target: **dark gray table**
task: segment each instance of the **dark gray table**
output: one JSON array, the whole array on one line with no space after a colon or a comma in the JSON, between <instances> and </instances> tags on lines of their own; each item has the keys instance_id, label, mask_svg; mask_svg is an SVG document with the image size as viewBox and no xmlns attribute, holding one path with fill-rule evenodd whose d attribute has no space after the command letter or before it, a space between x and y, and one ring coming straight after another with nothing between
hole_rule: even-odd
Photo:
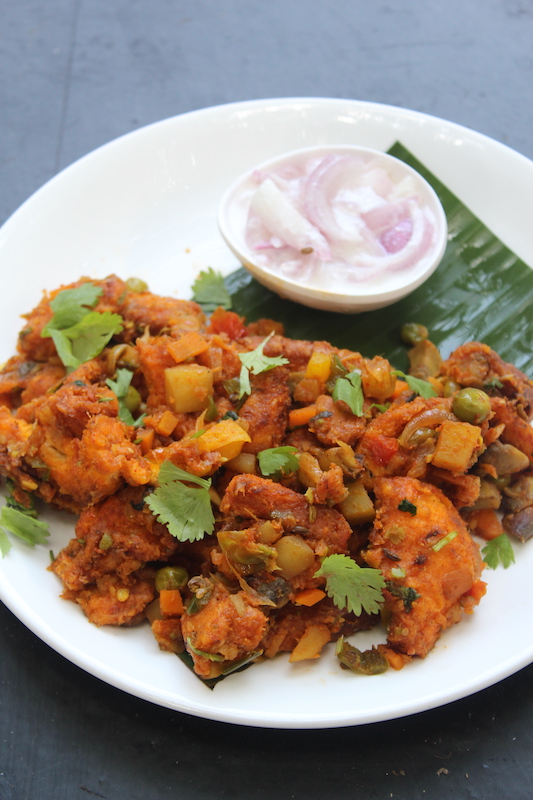
<instances>
[{"instance_id":1,"label":"dark gray table","mask_svg":"<svg viewBox=\"0 0 533 800\"><path fill-rule=\"evenodd\" d=\"M244 99L285 96L333 96L375 101L416 109L472 127L533 158L533 0L473 0L373 2L369 0L270 0L266 3L224 0L0 0L0 222L60 169L110 139L151 122L205 106ZM533 797L533 665L489 689L445 707L400 720L354 728L320 731L281 731L244 728L192 718L148 704L101 683L54 653L0 605L0 800L162 800L180 798L353 798L529 800Z\"/></svg>"}]
</instances>

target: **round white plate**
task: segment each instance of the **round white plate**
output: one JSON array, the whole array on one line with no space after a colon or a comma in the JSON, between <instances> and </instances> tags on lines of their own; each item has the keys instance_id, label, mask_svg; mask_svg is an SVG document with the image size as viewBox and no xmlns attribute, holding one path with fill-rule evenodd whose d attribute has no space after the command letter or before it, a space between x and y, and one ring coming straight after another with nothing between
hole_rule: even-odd
<instances>
[{"instance_id":1,"label":"round white plate","mask_svg":"<svg viewBox=\"0 0 533 800\"><path fill-rule=\"evenodd\" d=\"M320 144L353 143L386 150L399 139L528 264L533 264L533 228L529 216L533 203L533 163L507 147L460 126L408 110L369 103L334 99L279 99L246 102L202 110L154 124L108 144L73 164L31 197L0 229L0 270L2 285L0 304L0 363L14 352L22 315L38 302L44 289L51 289L84 275L99 278L111 273L145 278L154 292L189 298L191 284L199 270L209 265L226 273L239 266L218 233L216 217L219 198L234 178L255 164L294 148ZM330 647L320 660L290 665L284 655L227 678L210 691L174 655L160 652L147 626L134 629L97 628L88 622L77 605L59 599L60 583L47 569L49 547L30 548L14 540L11 552L0 563L0 598L32 631L69 660L114 686L165 707L216 720L266 727L295 728L335 727L391 719L441 705L487 687L533 661L529 584L533 565L533 545L515 546L517 563L507 570L485 571L490 589L475 613L444 634L432 653L423 661L374 677L359 677L340 669ZM49 546L56 554L72 535L74 518L49 511L53 531ZM357 637L360 648L381 639L374 632ZM325 338L328 331L317 331L317 338Z\"/></svg>"}]
</instances>

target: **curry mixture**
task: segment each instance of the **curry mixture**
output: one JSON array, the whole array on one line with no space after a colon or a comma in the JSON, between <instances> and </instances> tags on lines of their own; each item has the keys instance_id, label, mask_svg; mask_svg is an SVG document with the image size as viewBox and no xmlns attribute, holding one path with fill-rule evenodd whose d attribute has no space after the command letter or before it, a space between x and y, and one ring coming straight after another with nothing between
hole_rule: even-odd
<instances>
[{"instance_id":1,"label":"curry mixture","mask_svg":"<svg viewBox=\"0 0 533 800\"><path fill-rule=\"evenodd\" d=\"M370 359L324 342L287 339L281 325L269 319L251 323L219 306L208 319L196 302L157 296L140 283L111 276L103 280L84 279L49 294L27 315L17 352L0 371L0 470L10 489L9 507L34 519L37 500L78 515L73 539L54 557L50 567L63 584L63 597L78 604L92 624L126 626L149 623L160 648L190 655L197 676L211 680L253 661L289 652L291 662L317 658L327 642L336 641L341 665L367 674L401 668L413 657L426 657L443 631L474 610L486 591L483 555L473 533L490 543L529 539L533 531L533 428L533 383L483 343L467 342L444 361L420 325L403 326L411 367L405 376L380 356ZM362 653L344 638L375 625L385 626L388 643ZM101 347L86 346L89 326L95 326Z\"/></svg>"}]
</instances>

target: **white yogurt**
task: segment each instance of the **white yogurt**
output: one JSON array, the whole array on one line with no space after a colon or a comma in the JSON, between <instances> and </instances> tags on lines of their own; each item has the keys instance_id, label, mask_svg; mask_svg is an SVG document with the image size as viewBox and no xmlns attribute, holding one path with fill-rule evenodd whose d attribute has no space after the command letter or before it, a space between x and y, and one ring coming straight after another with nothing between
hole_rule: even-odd
<instances>
[{"instance_id":1,"label":"white yogurt","mask_svg":"<svg viewBox=\"0 0 533 800\"><path fill-rule=\"evenodd\" d=\"M303 149L266 163L244 175L231 186L222 202L219 223L226 241L258 278L271 275L277 292L295 299L296 286L303 287L306 296L314 292L371 299L380 296L371 307L388 304L419 285L437 266L445 250L447 227L443 209L433 189L416 171L392 156L362 147L341 146Z\"/></svg>"}]
</instances>

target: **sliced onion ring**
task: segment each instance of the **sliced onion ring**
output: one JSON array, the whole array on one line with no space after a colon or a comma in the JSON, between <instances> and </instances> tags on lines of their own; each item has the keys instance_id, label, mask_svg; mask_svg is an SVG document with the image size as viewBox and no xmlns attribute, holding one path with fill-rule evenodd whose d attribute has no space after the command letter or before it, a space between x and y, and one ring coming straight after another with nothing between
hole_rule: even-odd
<instances>
[{"instance_id":1,"label":"sliced onion ring","mask_svg":"<svg viewBox=\"0 0 533 800\"><path fill-rule=\"evenodd\" d=\"M403 447L408 448L413 446L409 444L411 438L416 431L421 428L434 428L446 420L457 421L457 417L450 411L446 409L437 407L425 410L410 420L406 425L398 438L399 444Z\"/></svg>"}]
</instances>

